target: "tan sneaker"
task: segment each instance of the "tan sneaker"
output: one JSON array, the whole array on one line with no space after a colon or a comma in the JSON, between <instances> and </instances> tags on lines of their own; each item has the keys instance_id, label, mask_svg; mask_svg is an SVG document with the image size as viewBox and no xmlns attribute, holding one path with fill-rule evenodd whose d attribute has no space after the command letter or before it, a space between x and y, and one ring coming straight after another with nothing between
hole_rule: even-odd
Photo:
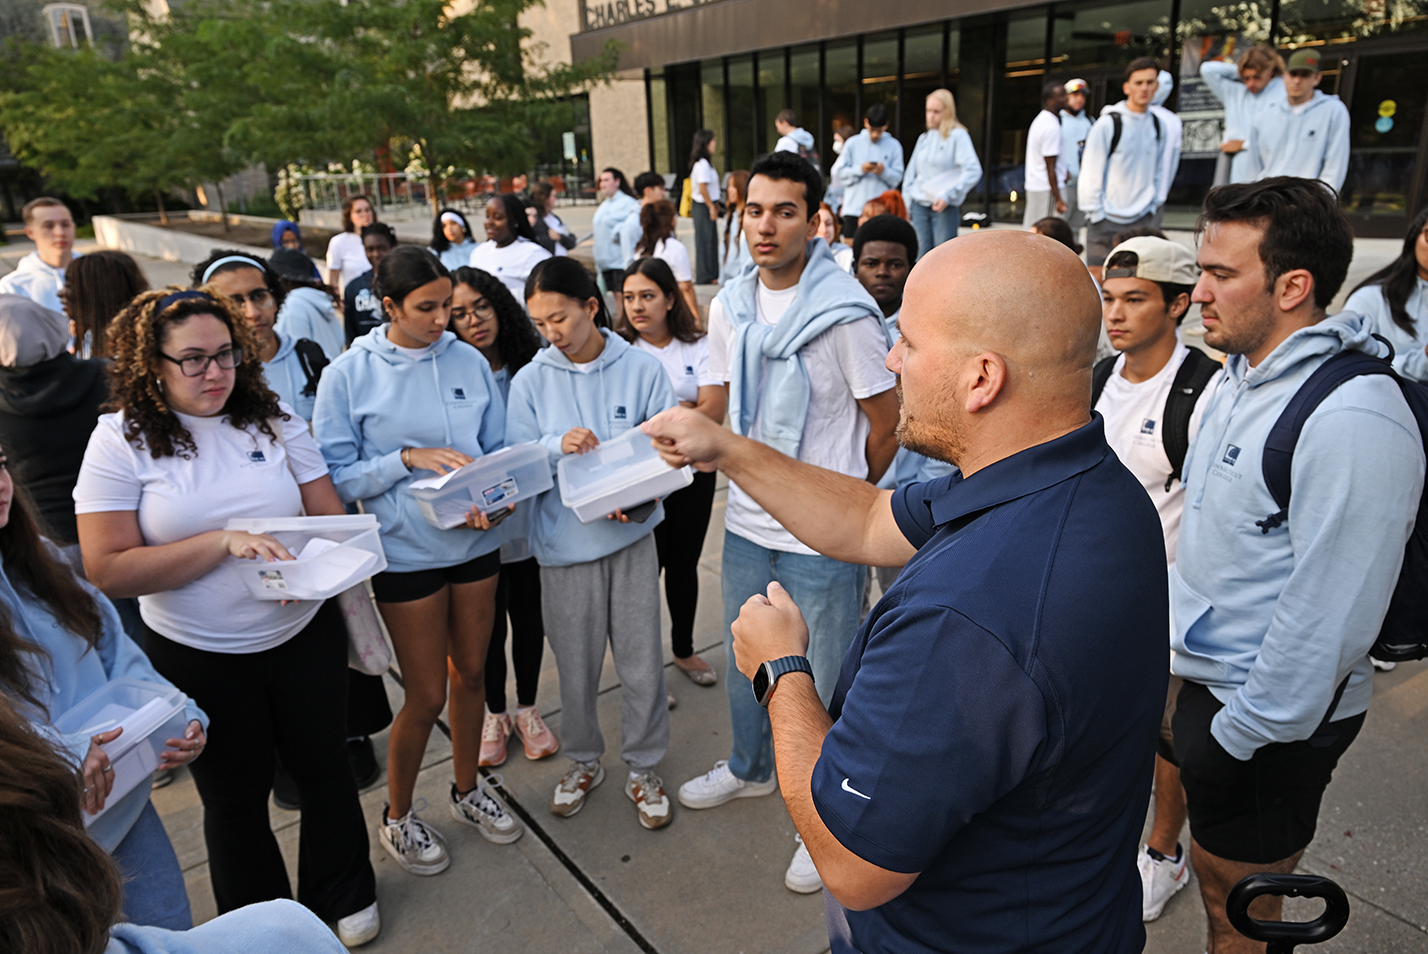
<instances>
[{"instance_id":1,"label":"tan sneaker","mask_svg":"<svg viewBox=\"0 0 1428 954\"><path fill-rule=\"evenodd\" d=\"M579 812L583 807L588 792L602 782L604 778L603 768L598 762L588 763L574 762L555 789L551 800L550 809L553 814L563 817L569 817Z\"/></svg>"},{"instance_id":2,"label":"tan sneaker","mask_svg":"<svg viewBox=\"0 0 1428 954\"><path fill-rule=\"evenodd\" d=\"M647 771L627 780L625 787L625 793L636 805L639 822L644 828L652 830L664 827L672 821L672 805L663 788L662 780L652 771Z\"/></svg>"},{"instance_id":3,"label":"tan sneaker","mask_svg":"<svg viewBox=\"0 0 1428 954\"><path fill-rule=\"evenodd\" d=\"M514 731L521 739L526 757L531 760L540 760L556 753L559 748L559 743L553 733L544 722L537 708L532 707L517 708L514 721Z\"/></svg>"},{"instance_id":4,"label":"tan sneaker","mask_svg":"<svg viewBox=\"0 0 1428 954\"><path fill-rule=\"evenodd\" d=\"M507 713L494 714L487 711L484 719L478 765L484 767L492 767L502 765L507 759L507 741L512 731L512 721Z\"/></svg>"}]
</instances>

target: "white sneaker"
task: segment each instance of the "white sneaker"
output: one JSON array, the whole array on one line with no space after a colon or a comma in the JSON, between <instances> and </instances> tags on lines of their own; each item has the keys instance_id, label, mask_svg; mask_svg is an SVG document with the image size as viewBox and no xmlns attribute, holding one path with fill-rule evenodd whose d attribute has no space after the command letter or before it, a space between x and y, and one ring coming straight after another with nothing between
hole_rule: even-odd
<instances>
[{"instance_id":1,"label":"white sneaker","mask_svg":"<svg viewBox=\"0 0 1428 954\"><path fill-rule=\"evenodd\" d=\"M784 882L786 887L791 891L802 894L808 894L820 891L823 887L823 882L800 835L796 836L798 847L786 871Z\"/></svg>"},{"instance_id":2,"label":"white sneaker","mask_svg":"<svg viewBox=\"0 0 1428 954\"><path fill-rule=\"evenodd\" d=\"M1392 671L1397 668L1397 662L1380 660L1371 656L1369 658L1372 665L1375 670L1386 672Z\"/></svg>"},{"instance_id":3,"label":"white sneaker","mask_svg":"<svg viewBox=\"0 0 1428 954\"><path fill-rule=\"evenodd\" d=\"M736 798L767 796L774 792L778 786L776 774L771 775L767 781L761 782L746 781L734 776L728 767L727 760L719 760L708 773L690 780L681 785L678 792L678 801L689 809L704 809L716 807Z\"/></svg>"},{"instance_id":4,"label":"white sneaker","mask_svg":"<svg viewBox=\"0 0 1428 954\"><path fill-rule=\"evenodd\" d=\"M419 799L401 819L392 822L388 816L389 806L384 806L381 824L378 831L379 840L386 851L407 871L414 874L426 876L438 874L449 866L450 860L441 834L417 818L416 812L426 807L425 799Z\"/></svg>"},{"instance_id":5,"label":"white sneaker","mask_svg":"<svg viewBox=\"0 0 1428 954\"><path fill-rule=\"evenodd\" d=\"M518 820L506 810L490 792L486 780L478 779L478 786L463 797L459 797L456 782L451 782L450 801L450 810L455 819L476 828L487 840L497 844L509 844L519 839L525 831ZM492 776L499 781L500 776Z\"/></svg>"},{"instance_id":6,"label":"white sneaker","mask_svg":"<svg viewBox=\"0 0 1428 954\"><path fill-rule=\"evenodd\" d=\"M1144 845L1138 855L1138 864L1143 890L1143 922L1152 922L1160 916L1171 897L1188 884L1188 872L1184 850L1178 846L1180 856L1179 860L1162 857L1151 856L1149 847Z\"/></svg>"},{"instance_id":7,"label":"white sneaker","mask_svg":"<svg viewBox=\"0 0 1428 954\"><path fill-rule=\"evenodd\" d=\"M340 919L337 923L337 935L342 944L349 948L361 946L373 940L378 935L381 925L377 902L375 900L371 905L355 913Z\"/></svg>"}]
</instances>

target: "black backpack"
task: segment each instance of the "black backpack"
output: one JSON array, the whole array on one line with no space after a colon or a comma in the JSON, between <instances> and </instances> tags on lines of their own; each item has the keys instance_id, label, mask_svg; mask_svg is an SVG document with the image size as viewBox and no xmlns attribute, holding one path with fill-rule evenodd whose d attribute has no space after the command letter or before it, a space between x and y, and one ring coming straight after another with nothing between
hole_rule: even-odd
<instances>
[{"instance_id":1,"label":"black backpack","mask_svg":"<svg viewBox=\"0 0 1428 954\"><path fill-rule=\"evenodd\" d=\"M1267 487L1281 510L1255 523L1265 535L1287 522L1291 488L1291 466L1296 442L1307 419L1328 395L1346 381L1362 375L1379 374L1389 376L1397 383L1420 429L1420 435L1428 439L1428 386L1401 377L1392 369L1393 348L1383 337L1373 335L1389 349L1389 357L1381 358L1359 351L1343 351L1326 360L1299 388L1269 432L1262 457L1262 471ZM1417 520L1407 543L1403 565L1380 632L1369 654L1380 661L1405 661L1428 657L1428 493L1418 501ZM1342 684L1329 711L1333 711L1344 688Z\"/></svg>"},{"instance_id":2,"label":"black backpack","mask_svg":"<svg viewBox=\"0 0 1428 954\"><path fill-rule=\"evenodd\" d=\"M1177 371L1166 399L1162 416L1161 442L1171 466L1171 472L1165 483L1166 492L1170 490L1175 480L1180 479L1189 444L1189 425L1196 405L1204 389L1221 365L1203 352L1191 347L1186 358ZM1093 369L1092 394L1092 407L1094 407L1113 372L1118 355L1113 355L1100 360Z\"/></svg>"},{"instance_id":3,"label":"black backpack","mask_svg":"<svg viewBox=\"0 0 1428 954\"><path fill-rule=\"evenodd\" d=\"M295 341L294 348L307 380L302 392L305 397L315 396L322 372L330 362L319 344L309 339L301 338Z\"/></svg>"},{"instance_id":4,"label":"black backpack","mask_svg":"<svg viewBox=\"0 0 1428 954\"><path fill-rule=\"evenodd\" d=\"M1115 152L1122 137L1123 129L1123 118L1119 111L1113 111L1109 113L1113 124L1113 134L1107 155L1107 163ZM1154 126L1156 141L1158 145L1161 138L1161 127L1158 117L1153 110L1148 110Z\"/></svg>"}]
</instances>

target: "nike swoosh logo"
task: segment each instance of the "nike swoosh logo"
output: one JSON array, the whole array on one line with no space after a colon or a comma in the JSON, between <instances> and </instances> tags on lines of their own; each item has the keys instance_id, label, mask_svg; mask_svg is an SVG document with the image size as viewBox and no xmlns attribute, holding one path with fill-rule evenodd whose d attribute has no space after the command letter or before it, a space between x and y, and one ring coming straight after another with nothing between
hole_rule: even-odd
<instances>
[{"instance_id":1,"label":"nike swoosh logo","mask_svg":"<svg viewBox=\"0 0 1428 954\"><path fill-rule=\"evenodd\" d=\"M851 787L849 783L849 778L845 777L840 787L845 791L855 795L866 800L870 800L870 796L864 794Z\"/></svg>"}]
</instances>

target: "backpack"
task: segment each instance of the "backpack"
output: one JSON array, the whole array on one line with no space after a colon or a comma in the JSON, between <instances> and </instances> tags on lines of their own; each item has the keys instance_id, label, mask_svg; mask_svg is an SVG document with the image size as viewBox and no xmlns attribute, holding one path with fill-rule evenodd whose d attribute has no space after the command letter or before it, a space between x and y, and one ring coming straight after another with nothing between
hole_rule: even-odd
<instances>
[{"instance_id":1,"label":"backpack","mask_svg":"<svg viewBox=\"0 0 1428 954\"><path fill-rule=\"evenodd\" d=\"M315 396L322 372L330 362L319 344L309 339L301 338L295 341L294 346L295 351L307 380L302 392L305 397Z\"/></svg>"},{"instance_id":2,"label":"backpack","mask_svg":"<svg viewBox=\"0 0 1428 954\"><path fill-rule=\"evenodd\" d=\"M1109 114L1113 124L1113 134L1107 155L1107 163L1115 152L1121 139L1123 131L1123 118L1119 111L1111 111ZM1153 110L1148 110L1154 126L1156 141L1159 145L1161 138L1161 127L1158 117Z\"/></svg>"},{"instance_id":3,"label":"backpack","mask_svg":"<svg viewBox=\"0 0 1428 954\"><path fill-rule=\"evenodd\" d=\"M816 148L811 145L807 147L800 145L797 150L797 154L802 158L809 162L821 175L821 158Z\"/></svg>"},{"instance_id":4,"label":"backpack","mask_svg":"<svg viewBox=\"0 0 1428 954\"><path fill-rule=\"evenodd\" d=\"M1174 377L1163 409L1161 443L1172 467L1164 489L1169 492L1174 481L1180 478L1189 443L1189 426L1197 403L1209 381L1222 368L1220 364L1198 349L1190 348L1187 356ZM1092 392L1092 407L1094 407L1113 372L1118 355L1111 355L1099 361L1093 369Z\"/></svg>"},{"instance_id":5,"label":"backpack","mask_svg":"<svg viewBox=\"0 0 1428 954\"><path fill-rule=\"evenodd\" d=\"M1377 334L1373 335L1390 350L1386 359L1358 351L1343 351L1329 358L1301 385L1269 432L1262 458L1262 471L1267 487L1281 510L1255 523L1265 535L1287 522L1291 488L1291 467L1295 445L1304 424L1321 402L1341 384L1355 377L1372 374L1388 375L1397 383L1422 435L1428 438L1428 385L1402 378L1392 369L1393 347ZM1418 501L1417 520L1407 543L1403 565L1380 632L1369 654L1380 661L1405 661L1428 657L1428 493ZM1342 685L1329 712L1334 709L1343 690Z\"/></svg>"}]
</instances>

